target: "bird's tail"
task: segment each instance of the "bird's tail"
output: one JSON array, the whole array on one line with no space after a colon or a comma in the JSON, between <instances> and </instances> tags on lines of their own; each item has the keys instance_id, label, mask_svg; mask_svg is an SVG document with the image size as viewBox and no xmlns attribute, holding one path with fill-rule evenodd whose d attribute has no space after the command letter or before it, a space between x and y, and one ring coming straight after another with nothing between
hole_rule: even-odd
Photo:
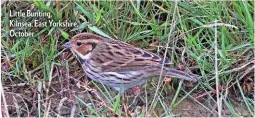
<instances>
[{"instance_id":1,"label":"bird's tail","mask_svg":"<svg viewBox=\"0 0 255 118\"><path fill-rule=\"evenodd\" d=\"M174 77L179 78L184 80L193 81L197 81L201 79L201 76L195 74L189 73L182 71L174 69L169 68L165 70L167 70L167 73L166 71L165 76Z\"/></svg>"}]
</instances>

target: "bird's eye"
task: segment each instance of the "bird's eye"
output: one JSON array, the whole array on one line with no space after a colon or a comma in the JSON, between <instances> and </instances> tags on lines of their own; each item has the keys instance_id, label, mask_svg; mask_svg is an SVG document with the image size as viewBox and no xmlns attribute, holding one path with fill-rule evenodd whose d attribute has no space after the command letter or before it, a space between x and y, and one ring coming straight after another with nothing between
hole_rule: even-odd
<instances>
[{"instance_id":1,"label":"bird's eye","mask_svg":"<svg viewBox=\"0 0 255 118\"><path fill-rule=\"evenodd\" d=\"M82 44L82 42L77 42L77 44L76 42L77 46L81 46Z\"/></svg>"}]
</instances>

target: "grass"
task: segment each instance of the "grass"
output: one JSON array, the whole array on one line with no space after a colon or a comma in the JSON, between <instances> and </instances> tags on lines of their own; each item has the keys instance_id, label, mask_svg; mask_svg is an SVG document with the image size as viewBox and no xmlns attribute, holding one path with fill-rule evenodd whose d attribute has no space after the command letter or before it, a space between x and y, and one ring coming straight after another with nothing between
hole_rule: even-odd
<instances>
[{"instance_id":1,"label":"grass","mask_svg":"<svg viewBox=\"0 0 255 118\"><path fill-rule=\"evenodd\" d=\"M168 2L158 1L138 1L75 1L71 2L67 1L55 1L3 2L1 6L2 13L1 20L1 46L2 53L1 58L1 75L2 87L6 96L11 96L20 93L26 102L18 101L9 101L6 99L9 108L16 103L31 104L27 110L24 106L14 107L15 111L4 112L12 116L103 116L185 116L247 116L254 117L254 59L254 21L253 16L254 6L254 2L248 1L194 1L190 2L184 1L172 1ZM141 48L155 53L170 60L174 63L171 67L182 67L187 71L191 71L202 76L202 81L195 83L189 83L175 79L170 82L165 81L166 78L159 79L156 77L147 82L146 87L142 89L141 95L134 101L135 95L130 93L123 97L118 96L114 90L92 81L88 81L81 71L78 65L73 65L72 62L66 61L66 52L61 45L73 36L80 32L93 32L103 36L120 40ZM9 20L22 20L19 18L8 18L9 9L14 10L20 10L33 9L39 11L50 12L54 21L63 21L67 20L78 23L78 27L42 27L22 28L35 33L34 37L9 37L10 30L20 30L14 27L9 27ZM23 18L23 21L32 21L36 19L45 22L45 18ZM15 90L22 84L26 84L20 91ZM58 107L59 111L51 110ZM59 103L64 103L60 107ZM187 106L182 106L182 104L187 104Z\"/></svg>"}]
</instances>

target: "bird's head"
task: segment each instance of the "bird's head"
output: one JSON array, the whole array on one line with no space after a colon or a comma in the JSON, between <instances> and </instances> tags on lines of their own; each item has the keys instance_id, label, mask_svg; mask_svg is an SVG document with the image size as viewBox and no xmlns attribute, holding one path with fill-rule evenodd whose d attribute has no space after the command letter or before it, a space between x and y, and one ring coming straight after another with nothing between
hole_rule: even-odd
<instances>
[{"instance_id":1,"label":"bird's head","mask_svg":"<svg viewBox=\"0 0 255 118\"><path fill-rule=\"evenodd\" d=\"M73 37L72 38L69 42L67 42L63 45L65 48L69 48L75 55L80 57L82 59L86 59L91 53L96 47L97 49L98 43L99 45L101 41L102 42L104 38L94 34L90 33L81 33L79 34L78 34Z\"/></svg>"}]
</instances>

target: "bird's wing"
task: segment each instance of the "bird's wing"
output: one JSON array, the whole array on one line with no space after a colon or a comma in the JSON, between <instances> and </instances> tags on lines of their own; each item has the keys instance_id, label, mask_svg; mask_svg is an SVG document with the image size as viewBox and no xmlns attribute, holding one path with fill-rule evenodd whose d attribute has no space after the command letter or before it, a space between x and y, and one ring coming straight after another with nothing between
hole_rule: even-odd
<instances>
[{"instance_id":1,"label":"bird's wing","mask_svg":"<svg viewBox=\"0 0 255 118\"><path fill-rule=\"evenodd\" d=\"M101 64L101 67L103 72L117 71L137 71L157 66L161 66L163 62L163 59L156 55L152 53L133 46L125 43L119 42L114 42L107 45L101 46L101 48L96 50L93 54L91 59L96 61L96 62ZM172 63L166 59L165 64L170 63Z\"/></svg>"}]
</instances>

